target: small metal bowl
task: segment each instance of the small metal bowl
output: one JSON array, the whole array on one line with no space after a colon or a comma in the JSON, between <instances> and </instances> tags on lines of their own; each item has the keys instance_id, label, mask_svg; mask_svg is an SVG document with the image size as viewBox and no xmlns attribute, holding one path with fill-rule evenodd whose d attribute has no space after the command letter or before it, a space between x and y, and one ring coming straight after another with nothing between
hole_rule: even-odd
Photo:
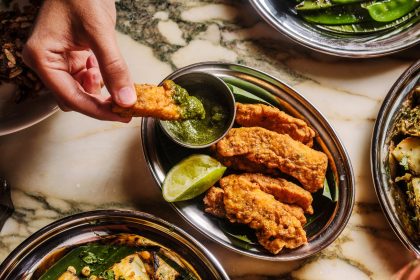
<instances>
[{"instance_id":1,"label":"small metal bowl","mask_svg":"<svg viewBox=\"0 0 420 280\"><path fill-rule=\"evenodd\" d=\"M0 266L0 280L20 279L29 280L37 269L54 253L66 247L83 244L94 241L108 235L123 233L139 234L174 251L191 264L202 279L225 280L230 279L223 268L211 253L195 239L179 228L163 220L143 212L124 210L99 210L97 211L85 212L67 217L46 226L29 237L13 251L9 255Z\"/></svg>"},{"instance_id":2,"label":"small metal bowl","mask_svg":"<svg viewBox=\"0 0 420 280\"><path fill-rule=\"evenodd\" d=\"M395 186L389 182L390 176L388 165L389 147L391 139L390 135L403 104L407 99L409 95L419 82L420 78L420 60L419 60L404 72L394 85L386 97L379 112L375 125L372 139L371 154L371 166L374 185L377 196L383 211L390 225L395 233L407 249L411 251L420 259L420 244L416 243L409 235L404 227L403 223L397 213L397 204L393 194Z\"/></svg>"},{"instance_id":3,"label":"small metal bowl","mask_svg":"<svg viewBox=\"0 0 420 280\"><path fill-rule=\"evenodd\" d=\"M314 50L333 55L345 57L360 58L364 58L382 56L397 52L408 48L414 46L420 42L420 18L418 15L396 27L388 30L375 32L366 34L341 34L322 29L316 25L307 22L297 15L294 9L297 1L259 0L250 0L251 3L261 16L265 20L278 31L298 43Z\"/></svg>"},{"instance_id":4,"label":"small metal bowl","mask_svg":"<svg viewBox=\"0 0 420 280\"><path fill-rule=\"evenodd\" d=\"M169 121L159 121L160 126L165 134L176 143L182 146L193 149L202 149L210 146L222 139L233 125L235 118L235 99L229 87L219 78L211 74L203 72L197 72L183 73L176 71L163 80L172 80L177 84L186 89L190 95L194 96L198 88L200 91L205 90L213 95L215 99L219 100L225 107L229 115L223 131L218 137L207 143L201 144L193 144L185 142L178 138L167 128L166 123Z\"/></svg>"}]
</instances>

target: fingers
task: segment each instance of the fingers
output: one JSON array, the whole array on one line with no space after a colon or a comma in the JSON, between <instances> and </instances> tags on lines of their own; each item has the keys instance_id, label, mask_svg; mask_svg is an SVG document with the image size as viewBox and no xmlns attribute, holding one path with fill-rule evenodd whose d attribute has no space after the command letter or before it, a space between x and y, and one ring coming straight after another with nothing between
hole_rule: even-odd
<instances>
[{"instance_id":1,"label":"fingers","mask_svg":"<svg viewBox=\"0 0 420 280\"><path fill-rule=\"evenodd\" d=\"M91 95L83 91L81 85L76 82L70 74L62 71L52 70L46 78L45 82L47 86L57 93L59 93L57 96L60 106L64 111L69 110L73 110L94 118L101 120L128 122L131 118L123 118L119 116L111 111L111 102L100 96Z\"/></svg>"},{"instance_id":2,"label":"fingers","mask_svg":"<svg viewBox=\"0 0 420 280\"><path fill-rule=\"evenodd\" d=\"M88 94L83 88L68 71L68 64L58 65L54 62L63 60L62 54L52 53L48 53L47 57L43 54L33 49L24 50L24 57L31 57L31 66L38 74L46 86L54 92L59 106L65 111L73 110L97 119L103 120L127 122L130 121L130 118L123 118L111 111L111 102L100 96ZM86 79L85 84L91 90L95 89L98 83L97 78L93 78L99 69L93 67L89 69L80 70L76 75L91 77Z\"/></svg>"},{"instance_id":3,"label":"fingers","mask_svg":"<svg viewBox=\"0 0 420 280\"><path fill-rule=\"evenodd\" d=\"M127 64L125 62L120 52L115 37L115 33L111 36L98 33L94 36L92 44L92 49L96 56L104 82L114 101L122 107L129 107L135 104L137 97L135 93L133 83L131 79Z\"/></svg>"},{"instance_id":4,"label":"fingers","mask_svg":"<svg viewBox=\"0 0 420 280\"><path fill-rule=\"evenodd\" d=\"M103 83L102 77L95 55L91 54L86 61L86 67L81 71L77 73L74 77L82 86L85 91L90 94L94 94L99 95L101 94L101 90Z\"/></svg>"},{"instance_id":5,"label":"fingers","mask_svg":"<svg viewBox=\"0 0 420 280\"><path fill-rule=\"evenodd\" d=\"M84 76L81 84L84 90L89 93L92 94L100 95L101 93L101 86L102 78L98 68L90 68L84 72Z\"/></svg>"}]
</instances>

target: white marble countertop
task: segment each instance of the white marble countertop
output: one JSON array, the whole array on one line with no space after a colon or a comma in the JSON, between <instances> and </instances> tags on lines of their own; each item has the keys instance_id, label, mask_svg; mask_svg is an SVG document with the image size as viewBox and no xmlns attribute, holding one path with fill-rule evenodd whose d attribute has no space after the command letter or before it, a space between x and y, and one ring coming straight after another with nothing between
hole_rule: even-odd
<instances>
[{"instance_id":1,"label":"white marble countertop","mask_svg":"<svg viewBox=\"0 0 420 280\"><path fill-rule=\"evenodd\" d=\"M336 242L318 254L302 261L275 263L257 260L231 252L212 242L186 224L163 200L159 190L146 166L141 147L140 130L140 118L126 124L97 121L76 113L57 113L41 123L20 132L0 138L0 172L13 184L12 196L16 210L0 233L0 261L25 238L43 226L66 215L91 209L128 208L146 211L168 220L188 230L216 255L232 279L337 279L342 276L348 279L387 279L413 258L397 239L382 214L372 183L369 160L369 153L372 128L383 98L402 72L418 57L418 50L388 57L364 60L341 59L319 54L298 46L277 33L261 20L246 1L205 1L183 0L159 1L122 1L118 3L118 41L136 82L157 83L176 68L200 61L224 61L244 64L266 72L287 83L307 98L325 115L342 139L351 157L356 179L356 202L350 222Z\"/></svg>"}]
</instances>

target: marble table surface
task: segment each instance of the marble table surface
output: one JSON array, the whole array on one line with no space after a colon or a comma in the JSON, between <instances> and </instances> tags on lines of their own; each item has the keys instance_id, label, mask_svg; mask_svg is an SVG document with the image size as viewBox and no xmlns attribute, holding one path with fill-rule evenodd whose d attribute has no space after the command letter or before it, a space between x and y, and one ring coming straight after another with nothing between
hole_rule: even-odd
<instances>
[{"instance_id":1,"label":"marble table surface","mask_svg":"<svg viewBox=\"0 0 420 280\"><path fill-rule=\"evenodd\" d=\"M162 198L159 190L146 166L141 146L140 131L140 118L126 124L97 121L76 113L59 112L41 123L20 132L0 138L0 172L13 184L12 196L16 210L0 233L0 261L29 235L50 222L74 213L94 209L125 208L142 210L164 218L186 229L210 249L220 261L232 279L243 280L274 279L337 279L344 276L348 279L387 279L413 258L397 239L384 217L373 188L369 160L370 140L375 119L383 99L392 85L405 69L418 58L419 48L384 58L357 60L342 59L316 53L299 46L278 34L260 19L246 0L208 0L130 1L122 0L117 2L118 12L118 41L136 82L157 83L177 68L201 61L222 61L244 64L264 71L289 84L313 103L328 119L341 137L351 157L356 179L356 203L349 223L339 238L325 250L302 261L275 263L257 260L228 251L207 239L184 222Z\"/></svg>"}]
</instances>

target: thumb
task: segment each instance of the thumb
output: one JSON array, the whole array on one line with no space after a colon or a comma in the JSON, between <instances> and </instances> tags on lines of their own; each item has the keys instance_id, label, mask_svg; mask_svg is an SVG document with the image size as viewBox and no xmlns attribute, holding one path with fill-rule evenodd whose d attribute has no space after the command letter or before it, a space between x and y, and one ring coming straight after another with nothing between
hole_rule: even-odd
<instances>
[{"instance_id":1,"label":"thumb","mask_svg":"<svg viewBox=\"0 0 420 280\"><path fill-rule=\"evenodd\" d=\"M99 66L104 82L114 101L121 107L130 107L135 104L137 98L127 65L119 50L114 33L114 36L95 36L92 49L98 61Z\"/></svg>"}]
</instances>

